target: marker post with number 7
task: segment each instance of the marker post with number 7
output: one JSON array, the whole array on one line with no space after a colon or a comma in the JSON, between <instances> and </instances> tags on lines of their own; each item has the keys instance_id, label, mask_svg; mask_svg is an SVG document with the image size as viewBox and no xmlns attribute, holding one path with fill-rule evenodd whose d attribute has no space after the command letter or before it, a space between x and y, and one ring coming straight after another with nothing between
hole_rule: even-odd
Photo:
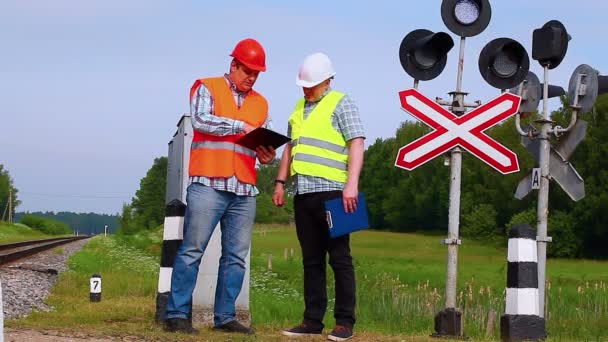
<instances>
[{"instance_id":1,"label":"marker post with number 7","mask_svg":"<svg viewBox=\"0 0 608 342\"><path fill-rule=\"evenodd\" d=\"M93 274L91 278L90 279L90 301L93 302L100 302L101 300L101 276L98 274Z\"/></svg>"}]
</instances>

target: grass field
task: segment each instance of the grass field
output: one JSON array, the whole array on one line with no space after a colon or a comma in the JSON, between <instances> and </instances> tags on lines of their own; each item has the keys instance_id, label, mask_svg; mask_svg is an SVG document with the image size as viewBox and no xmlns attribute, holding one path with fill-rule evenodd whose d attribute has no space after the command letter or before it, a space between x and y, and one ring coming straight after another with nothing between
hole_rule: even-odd
<instances>
[{"instance_id":1,"label":"grass field","mask_svg":"<svg viewBox=\"0 0 608 342\"><path fill-rule=\"evenodd\" d=\"M403 334L424 335L433 332L433 316L445 306L444 290L447 248L440 243L442 237L367 231L353 234L351 244L357 277L358 298L357 305L357 330L372 331L387 334ZM554 340L608 340L608 263L582 260L548 260L548 297L547 328ZM262 228L256 231L252 256L252 312L256 323L284 328L300 320L303 309L301 282L302 272L300 256L290 257L291 247L298 253L299 249L294 230L269 228L264 235ZM506 250L465 240L459 251L458 286L457 306L464 310L464 332L470 337L485 338L489 310L495 310L499 316L504 313L506 274ZM273 254L272 273L267 270L268 254ZM328 311L325 322L329 326L333 325L332 312ZM499 339L499 323L497 319L493 338ZM332 285L327 291L331 302L334 297ZM288 258L284 258L286 247Z\"/></svg>"},{"instance_id":2,"label":"grass field","mask_svg":"<svg viewBox=\"0 0 608 342\"><path fill-rule=\"evenodd\" d=\"M4 222L0 222L0 244L7 243L29 240L42 239L52 237L39 231L20 224L9 224Z\"/></svg>"},{"instance_id":3,"label":"grass field","mask_svg":"<svg viewBox=\"0 0 608 342\"><path fill-rule=\"evenodd\" d=\"M88 331L93 335L132 335L147 339L167 340L177 338L164 333L153 322L158 271L158 248L146 246L145 241L156 241L159 235L153 233L144 237L126 240L97 237L70 260L70 272L62 274L48 301L56 310L48 313L36 313L25 319L6 323L12 327ZM445 304L444 294L446 247L440 243L441 237L368 231L353 234L351 246L357 273L357 320L356 333L359 341L383 340L426 341L433 328L433 317ZM258 226L254 232L251 260L251 312L254 326L259 334L255 337L230 336L232 341L281 341L278 330L300 322L303 309L301 257L293 229L279 226ZM608 341L608 263L579 260L548 260L548 300L547 327L551 341ZM459 253L458 306L464 311L464 332L474 340L495 340L499 338L498 320L492 336L485 337L488 312L495 309L499 316L504 312L506 265L506 250L465 240ZM98 271L103 279L103 299L101 303L88 302L89 276ZM330 300L326 321L328 328L333 327L333 280L328 266L328 296ZM226 336L206 332L197 340L226 340ZM268 255L272 255L272 270L268 270ZM178 336L177 340L192 340L185 336Z\"/></svg>"}]
</instances>

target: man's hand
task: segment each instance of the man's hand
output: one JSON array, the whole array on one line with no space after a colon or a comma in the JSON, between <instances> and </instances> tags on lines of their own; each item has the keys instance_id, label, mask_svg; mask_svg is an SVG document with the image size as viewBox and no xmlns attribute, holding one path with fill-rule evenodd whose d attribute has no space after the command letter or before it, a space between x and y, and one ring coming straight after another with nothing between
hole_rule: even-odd
<instances>
[{"instance_id":1,"label":"man's hand","mask_svg":"<svg viewBox=\"0 0 608 342\"><path fill-rule=\"evenodd\" d=\"M243 133L247 134L256 129L257 128L253 126L248 124L249 123L244 123L243 129Z\"/></svg>"},{"instance_id":2,"label":"man's hand","mask_svg":"<svg viewBox=\"0 0 608 342\"><path fill-rule=\"evenodd\" d=\"M284 185L280 183L276 183L272 198L272 200L275 206L279 206L280 207L284 205L285 203Z\"/></svg>"},{"instance_id":3,"label":"man's hand","mask_svg":"<svg viewBox=\"0 0 608 342\"><path fill-rule=\"evenodd\" d=\"M358 188L357 184L347 183L343 191L343 204L345 212L349 213L353 213L357 209L358 195Z\"/></svg>"},{"instance_id":4,"label":"man's hand","mask_svg":"<svg viewBox=\"0 0 608 342\"><path fill-rule=\"evenodd\" d=\"M274 148L270 146L266 147L262 146L258 146L256 149L257 156L261 164L268 164L273 161L276 155L276 152Z\"/></svg>"}]
</instances>

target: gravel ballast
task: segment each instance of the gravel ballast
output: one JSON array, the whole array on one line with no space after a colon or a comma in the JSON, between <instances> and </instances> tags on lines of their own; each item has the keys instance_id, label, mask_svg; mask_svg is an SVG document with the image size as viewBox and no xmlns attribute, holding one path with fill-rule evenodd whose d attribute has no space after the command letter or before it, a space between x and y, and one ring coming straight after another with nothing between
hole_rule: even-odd
<instances>
[{"instance_id":1,"label":"gravel ballast","mask_svg":"<svg viewBox=\"0 0 608 342\"><path fill-rule=\"evenodd\" d=\"M67 269L66 263L70 256L79 250L87 243L88 239L85 239L59 246L53 249L39 253L31 257L0 266L0 280L2 284L2 296L4 307L4 319L11 319L19 318L27 316L34 310L41 311L48 311L52 309L43 303L44 299L49 295L51 289L55 283L59 274Z\"/></svg>"}]
</instances>

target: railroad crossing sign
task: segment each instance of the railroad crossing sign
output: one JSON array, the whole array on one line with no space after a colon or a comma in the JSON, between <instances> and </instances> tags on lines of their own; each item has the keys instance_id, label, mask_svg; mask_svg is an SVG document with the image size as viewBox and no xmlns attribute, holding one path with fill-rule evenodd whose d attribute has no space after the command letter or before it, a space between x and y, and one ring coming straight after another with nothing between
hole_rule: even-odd
<instances>
[{"instance_id":1,"label":"railroad crossing sign","mask_svg":"<svg viewBox=\"0 0 608 342\"><path fill-rule=\"evenodd\" d=\"M568 161L579 143L583 141L586 134L587 122L583 120L578 120L576 124L566 137L560 141L556 148L551 147L549 165L549 173L552 179L556 181L569 196L573 201L577 201L585 197L584 181L569 161ZM514 196L518 199L522 199L534 189L535 178L533 171L521 180ZM527 137L521 137L521 144L530 152L537 162L539 161L540 143L538 139L531 140Z\"/></svg>"},{"instance_id":2,"label":"railroad crossing sign","mask_svg":"<svg viewBox=\"0 0 608 342\"><path fill-rule=\"evenodd\" d=\"M519 166L516 154L499 143L484 133L488 129L517 113L521 101L521 97L508 93L504 93L493 100L459 117L425 96L416 89L410 89L399 92L402 109L406 111L435 130L434 131L401 148L396 159L395 166L408 170L412 170L434 158L457 146L462 147L501 173L506 174L519 171Z\"/></svg>"}]
</instances>

